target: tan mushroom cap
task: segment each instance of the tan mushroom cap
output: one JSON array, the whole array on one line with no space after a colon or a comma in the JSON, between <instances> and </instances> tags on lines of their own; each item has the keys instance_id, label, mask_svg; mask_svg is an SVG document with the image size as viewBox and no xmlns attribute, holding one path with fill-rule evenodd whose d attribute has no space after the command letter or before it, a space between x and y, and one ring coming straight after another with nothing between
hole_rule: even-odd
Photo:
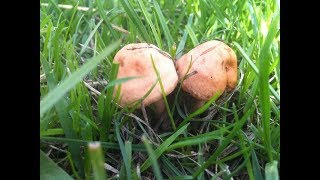
<instances>
[{"instance_id":1,"label":"tan mushroom cap","mask_svg":"<svg viewBox=\"0 0 320 180\"><path fill-rule=\"evenodd\" d=\"M183 90L189 93L194 97L200 100L207 101L219 90L222 92L226 89L227 90L231 90L235 88L237 81L237 58L233 50L223 42L214 40L203 43L191 50L186 54L176 61L176 69L180 80L182 80L188 71L188 75L186 77L182 85ZM191 60L192 56L192 63L191 67L189 71L188 70Z\"/></svg>"},{"instance_id":2,"label":"tan mushroom cap","mask_svg":"<svg viewBox=\"0 0 320 180\"><path fill-rule=\"evenodd\" d=\"M157 47L151 44L143 43L138 43L134 44L129 44L125 46L119 51L117 53L114 58L114 62L119 62L119 70L117 78L122 78L136 76L141 76L138 78L136 78L123 83L121 86L120 98L121 98L119 103L121 106L130 105L140 99L147 93L157 80L157 76L152 65L151 54L154 61L156 67L160 75L161 79L166 95L170 94L175 88L178 82L178 77L175 68L174 64L170 56L166 53L162 51ZM162 95L160 86L159 81L157 84L148 96L144 99L142 103L147 106L162 99Z\"/></svg>"}]
</instances>

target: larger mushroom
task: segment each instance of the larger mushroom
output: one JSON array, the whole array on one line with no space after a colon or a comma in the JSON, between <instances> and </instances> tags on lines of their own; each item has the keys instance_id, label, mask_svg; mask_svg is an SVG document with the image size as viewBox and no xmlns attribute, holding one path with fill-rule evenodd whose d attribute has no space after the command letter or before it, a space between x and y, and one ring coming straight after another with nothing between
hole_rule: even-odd
<instances>
[{"instance_id":1,"label":"larger mushroom","mask_svg":"<svg viewBox=\"0 0 320 180\"><path fill-rule=\"evenodd\" d=\"M198 100L196 107L198 108L215 95L218 91L222 93L225 90L229 91L234 89L236 85L237 81L237 58L233 50L223 42L215 40L212 40L199 45L177 60L175 64L176 68L180 81L184 80L182 84L182 89Z\"/></svg>"},{"instance_id":2,"label":"larger mushroom","mask_svg":"<svg viewBox=\"0 0 320 180\"><path fill-rule=\"evenodd\" d=\"M145 96L150 89L157 80L157 76L153 67L152 63L151 56L160 75L164 90L164 93L167 95L171 93L175 88L178 82L178 77L175 68L174 64L169 54L162 51L157 47L151 44L143 43L138 43L134 44L128 44L118 51L114 58L114 62L119 63L119 69L118 73L117 78L133 77L137 76L139 77L125 82L121 86L120 95L120 99L119 104L122 106L129 106L136 102ZM142 101L142 105L147 106L151 104L154 104L156 108L156 112L160 114L164 111L165 107L159 82L157 84L148 96Z\"/></svg>"}]
</instances>

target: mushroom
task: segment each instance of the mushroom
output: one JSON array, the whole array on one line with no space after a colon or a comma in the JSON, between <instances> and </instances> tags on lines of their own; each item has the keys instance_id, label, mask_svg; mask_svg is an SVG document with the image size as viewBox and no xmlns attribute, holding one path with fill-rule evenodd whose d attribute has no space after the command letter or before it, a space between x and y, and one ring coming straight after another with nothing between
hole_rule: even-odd
<instances>
[{"instance_id":1,"label":"mushroom","mask_svg":"<svg viewBox=\"0 0 320 180\"><path fill-rule=\"evenodd\" d=\"M199 45L190 51L175 62L176 68L180 81L183 80L182 85L182 89L193 97L197 99L197 101L195 105L195 109L201 107L204 103L212 98L218 91L222 93L226 90L229 91L233 90L235 88L237 81L237 58L233 50L223 42L215 40L212 40Z\"/></svg>"},{"instance_id":2,"label":"mushroom","mask_svg":"<svg viewBox=\"0 0 320 180\"><path fill-rule=\"evenodd\" d=\"M152 64L152 58L154 62L156 67L156 68L159 73L163 86L165 95L170 94L175 88L178 82L178 77L175 68L174 64L169 54L162 51L157 47L151 44L143 43L138 43L134 44L128 44L118 51L114 58L114 62L119 63L119 69L117 79L128 77L138 76L138 77L122 83L120 93L120 99L119 104L122 106L132 106L134 102L136 102L145 96L152 87L157 80L157 76ZM147 106L154 103L158 116L162 114L165 108L164 102L162 97L162 93L159 82L157 84L151 92L142 102L138 107L142 106ZM116 86L115 93L117 89Z\"/></svg>"}]
</instances>

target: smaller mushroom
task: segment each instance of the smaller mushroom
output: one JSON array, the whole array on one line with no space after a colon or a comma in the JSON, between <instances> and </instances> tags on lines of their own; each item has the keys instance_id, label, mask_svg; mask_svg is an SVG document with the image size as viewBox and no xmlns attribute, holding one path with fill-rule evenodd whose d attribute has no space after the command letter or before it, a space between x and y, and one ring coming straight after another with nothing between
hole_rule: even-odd
<instances>
[{"instance_id":1,"label":"smaller mushroom","mask_svg":"<svg viewBox=\"0 0 320 180\"><path fill-rule=\"evenodd\" d=\"M118 79L128 77L140 77L125 82L121 85L120 96L120 100L119 104L122 106L131 106L135 102L142 99L152 87L157 80L157 76L153 67L151 57L152 56L154 62L161 79L163 85L164 91L166 95L170 94L175 88L178 82L178 77L175 69L174 64L169 54L162 51L157 47L151 44L143 43L138 43L134 44L128 44L118 51L114 58L114 62L119 63L119 69L117 77ZM142 102L142 106L147 106L154 103L157 115L161 115L165 109L165 107L159 82L157 84L151 92Z\"/></svg>"},{"instance_id":2,"label":"smaller mushroom","mask_svg":"<svg viewBox=\"0 0 320 180\"><path fill-rule=\"evenodd\" d=\"M218 91L222 93L226 90L229 91L233 90L235 88L237 81L237 59L236 55L232 49L224 43L216 40L212 40L199 45L177 60L175 64L178 75L181 82L184 78L182 85L182 89L198 100L195 105L195 109L197 109L203 105L207 101L211 99Z\"/></svg>"}]
</instances>

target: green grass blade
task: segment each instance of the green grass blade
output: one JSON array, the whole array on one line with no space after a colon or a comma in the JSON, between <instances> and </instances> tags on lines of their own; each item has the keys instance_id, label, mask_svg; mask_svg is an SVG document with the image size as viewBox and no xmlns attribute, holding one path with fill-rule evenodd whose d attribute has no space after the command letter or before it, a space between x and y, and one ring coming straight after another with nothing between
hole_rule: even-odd
<instances>
[{"instance_id":1,"label":"green grass blade","mask_svg":"<svg viewBox=\"0 0 320 180\"><path fill-rule=\"evenodd\" d=\"M40 179L53 180L57 179L66 180L72 180L73 178L62 169L51 159L42 151L40 149Z\"/></svg>"},{"instance_id":2,"label":"green grass blade","mask_svg":"<svg viewBox=\"0 0 320 180\"><path fill-rule=\"evenodd\" d=\"M57 3L53 0L49 0L50 2L50 4L52 4L57 12L57 14L60 14L58 15L63 14L62 10L60 9Z\"/></svg>"},{"instance_id":3,"label":"green grass blade","mask_svg":"<svg viewBox=\"0 0 320 180\"><path fill-rule=\"evenodd\" d=\"M217 92L212 98L201 107L191 114L184 119L178 127L179 129L182 125L183 126L187 123L194 117L206 111L215 100L218 99L219 96L220 98L221 92Z\"/></svg>"},{"instance_id":4,"label":"green grass blade","mask_svg":"<svg viewBox=\"0 0 320 180\"><path fill-rule=\"evenodd\" d=\"M111 33L111 35L114 37L112 38L119 39L119 34L112 28L111 23L107 16L106 17L106 12L105 12L101 1L103 0L98 0L96 1L98 8L98 10L100 15L104 21L108 29Z\"/></svg>"},{"instance_id":5,"label":"green grass blade","mask_svg":"<svg viewBox=\"0 0 320 180\"><path fill-rule=\"evenodd\" d=\"M251 163L250 158L250 156L247 151L243 151L245 152L243 153L246 163L247 170L249 177L250 180L254 180L253 172ZM240 133L239 131L238 135L240 142L240 146L242 150L247 149L246 144L244 140L243 135L240 130ZM235 117L235 121L239 121L239 120L236 107L234 103L233 105L233 113Z\"/></svg>"},{"instance_id":6,"label":"green grass blade","mask_svg":"<svg viewBox=\"0 0 320 180\"><path fill-rule=\"evenodd\" d=\"M83 114L81 113L77 113L78 116L84 121L97 130L99 130L99 129L95 122Z\"/></svg>"},{"instance_id":7,"label":"green grass blade","mask_svg":"<svg viewBox=\"0 0 320 180\"><path fill-rule=\"evenodd\" d=\"M171 180L193 180L194 178L192 176L188 175L184 175L180 176L172 177L168 178Z\"/></svg>"},{"instance_id":8,"label":"green grass blade","mask_svg":"<svg viewBox=\"0 0 320 180\"><path fill-rule=\"evenodd\" d=\"M156 159L157 158L158 158L163 154L170 145L179 135L185 131L189 124L189 123L180 128L173 134L168 138L154 151ZM150 157L148 157L148 159L142 164L141 168L141 172L145 171L148 167L149 168L152 163Z\"/></svg>"},{"instance_id":9,"label":"green grass blade","mask_svg":"<svg viewBox=\"0 0 320 180\"><path fill-rule=\"evenodd\" d=\"M86 146L87 144L91 142L91 141L82 140L76 139L65 138L53 137L41 137L40 140L52 142L57 142L71 144L73 143L79 145L77 146L83 145L81 146ZM101 146L104 148L110 149L114 149L119 150L120 148L118 144L117 143L107 142L100 142ZM146 150L142 144L132 144L132 150L136 152L138 151L141 152L146 152Z\"/></svg>"},{"instance_id":10,"label":"green grass blade","mask_svg":"<svg viewBox=\"0 0 320 180\"><path fill-rule=\"evenodd\" d=\"M63 135L64 133L63 129L61 128L57 128L53 129L48 129L44 131L40 131L40 137L43 136L50 136L59 135Z\"/></svg>"},{"instance_id":11,"label":"green grass blade","mask_svg":"<svg viewBox=\"0 0 320 180\"><path fill-rule=\"evenodd\" d=\"M81 56L87 48L90 41L100 26L102 24L103 20L100 20L93 30L93 32L92 30L89 36L85 42L79 54L79 56Z\"/></svg>"},{"instance_id":12,"label":"green grass blade","mask_svg":"<svg viewBox=\"0 0 320 180\"><path fill-rule=\"evenodd\" d=\"M167 41L168 48L169 50L172 46L174 42L168 27L160 7L156 0L153 0L155 10L160 22L162 28Z\"/></svg>"},{"instance_id":13,"label":"green grass blade","mask_svg":"<svg viewBox=\"0 0 320 180\"><path fill-rule=\"evenodd\" d=\"M128 156L128 160L130 163L131 166L132 158L132 145L131 141L126 141L125 144L125 149Z\"/></svg>"},{"instance_id":14,"label":"green grass blade","mask_svg":"<svg viewBox=\"0 0 320 180\"><path fill-rule=\"evenodd\" d=\"M253 169L254 177L255 180L263 180L262 174L260 168L259 162L255 152L255 150L253 150L251 155L252 159L252 165Z\"/></svg>"},{"instance_id":15,"label":"green grass blade","mask_svg":"<svg viewBox=\"0 0 320 180\"><path fill-rule=\"evenodd\" d=\"M124 146L124 144L121 138L120 134L119 125L117 121L116 124L116 128L115 126L116 134L116 135L120 149L122 157L122 159L124 163L126 171L125 170L127 178L127 179L131 180L132 179L131 170L131 162L129 160L127 152Z\"/></svg>"},{"instance_id":16,"label":"green grass blade","mask_svg":"<svg viewBox=\"0 0 320 180\"><path fill-rule=\"evenodd\" d=\"M159 36L158 32L157 32L153 23L151 20L149 13L148 13L146 8L143 2L143 0L138 0L139 5L142 12L148 24L151 29L156 42L158 47L161 49L163 49L162 41L161 40L161 36Z\"/></svg>"},{"instance_id":17,"label":"green grass blade","mask_svg":"<svg viewBox=\"0 0 320 180\"><path fill-rule=\"evenodd\" d=\"M64 99L60 99L62 100L57 100L55 106L54 104L59 120L59 122L67 138L78 138L77 134L73 127L73 123L72 120L69 115L67 109L68 104L66 100ZM44 59L40 59L44 70L46 75L48 86L51 93L55 88L56 90L56 82L55 77L52 71L50 71L50 66L48 62ZM77 168L78 168L80 175L83 175L83 164L81 158L80 150L73 144L71 143L69 147L73 159ZM40 125L42 120L43 119L40 119Z\"/></svg>"},{"instance_id":18,"label":"green grass blade","mask_svg":"<svg viewBox=\"0 0 320 180\"><path fill-rule=\"evenodd\" d=\"M41 101L40 104L40 116L41 118L46 111L47 111L57 102L71 89L78 83L92 70L97 67L98 64L107 56L112 52L120 45L120 41L118 41L109 46L102 52L99 55L88 60L89 61L85 64L79 69L66 79L58 86L47 94Z\"/></svg>"},{"instance_id":19,"label":"green grass blade","mask_svg":"<svg viewBox=\"0 0 320 180\"><path fill-rule=\"evenodd\" d=\"M183 49L185 48L186 40L187 42L188 33L187 29L185 29L183 35L183 36L178 46L175 57L176 57L176 59L180 58L181 57L183 53ZM190 26L191 26L193 20L194 14L190 14L188 20L187 25Z\"/></svg>"},{"instance_id":20,"label":"green grass blade","mask_svg":"<svg viewBox=\"0 0 320 180\"><path fill-rule=\"evenodd\" d=\"M249 151L251 150L253 146L249 146L251 147L247 147L235 153L233 153L233 154L223 158L224 159L220 159L216 161L214 161L212 162L218 164L223 163L227 161L229 161L241 155L242 155L248 151Z\"/></svg>"},{"instance_id":21,"label":"green grass blade","mask_svg":"<svg viewBox=\"0 0 320 180\"><path fill-rule=\"evenodd\" d=\"M108 141L110 132L111 124L115 108L115 104L113 103L112 102L113 98L114 86L108 86L113 88L107 90L106 95L105 95L103 91L101 95L99 96L104 99L103 100L104 104L102 112L102 118L100 119L102 124L102 126L100 130L100 141ZM109 77L110 81L114 81L116 80L119 68L119 64L117 63L112 63L111 70ZM120 87L118 90L120 91Z\"/></svg>"},{"instance_id":22,"label":"green grass blade","mask_svg":"<svg viewBox=\"0 0 320 180\"><path fill-rule=\"evenodd\" d=\"M167 148L167 151L187 146L197 145L201 143L205 143L211 141L215 139L221 139L221 136L225 134L228 130L229 129L235 125L231 125L224 128L219 128L221 129L210 132L206 133L191 137L183 138L178 141L180 142L177 142L171 145Z\"/></svg>"},{"instance_id":23,"label":"green grass blade","mask_svg":"<svg viewBox=\"0 0 320 180\"><path fill-rule=\"evenodd\" d=\"M123 83L128 81L134 79L142 77L143 76L134 76L130 77L127 77L113 80L109 83L107 85L104 89L103 91L105 91L110 88Z\"/></svg>"},{"instance_id":24,"label":"green grass blade","mask_svg":"<svg viewBox=\"0 0 320 180\"><path fill-rule=\"evenodd\" d=\"M161 180L163 179L159 166L157 161L157 157L156 157L155 153L152 148L149 141L147 140L145 136L142 136L142 140L146 148L149 155L148 160L150 157L150 162L151 162L153 167L153 171L155 175L156 179Z\"/></svg>"},{"instance_id":25,"label":"green grass blade","mask_svg":"<svg viewBox=\"0 0 320 180\"><path fill-rule=\"evenodd\" d=\"M150 58L151 56L152 65L155 72L159 81L160 86L162 95L165 105L167 112L171 122L171 124L173 128L173 130L176 130L176 125L175 125L173 117L167 101L166 95L164 89L162 81L160 75L159 71L157 69L152 56L151 54Z\"/></svg>"},{"instance_id":26,"label":"green grass blade","mask_svg":"<svg viewBox=\"0 0 320 180\"><path fill-rule=\"evenodd\" d=\"M163 162L164 167L168 167L168 171L169 169L173 175L174 174L177 176L181 176L182 174L182 173L174 164L169 161L169 159L164 156L162 156L160 157L162 164Z\"/></svg>"},{"instance_id":27,"label":"green grass blade","mask_svg":"<svg viewBox=\"0 0 320 180\"><path fill-rule=\"evenodd\" d=\"M67 157L69 161L71 167L74 177L77 177L74 179L81 179L79 176L78 172L76 170L72 156L72 155L68 150L67 152Z\"/></svg>"},{"instance_id":28,"label":"green grass blade","mask_svg":"<svg viewBox=\"0 0 320 180\"><path fill-rule=\"evenodd\" d=\"M271 162L266 164L265 171L265 179L268 180L279 180L278 166L278 162L277 161L273 161Z\"/></svg>"},{"instance_id":29,"label":"green grass blade","mask_svg":"<svg viewBox=\"0 0 320 180\"><path fill-rule=\"evenodd\" d=\"M272 148L270 134L270 113L271 107L270 103L269 90L268 85L269 87L269 73L270 63L269 58L270 60L269 54L271 45L276 34L278 30L278 26L280 18L279 17L279 13L277 13L274 17L274 18L272 22L268 33L264 44L261 51L259 58L259 72L260 70L259 83L260 90L259 93L259 97L261 108L262 117L262 121L264 133L264 143L267 150L269 161L273 160L272 152L271 154Z\"/></svg>"},{"instance_id":30,"label":"green grass blade","mask_svg":"<svg viewBox=\"0 0 320 180\"><path fill-rule=\"evenodd\" d=\"M190 27L192 26L186 25L186 29L192 41L194 47L196 47L199 43L198 39L197 39L195 34L192 28Z\"/></svg>"},{"instance_id":31,"label":"green grass blade","mask_svg":"<svg viewBox=\"0 0 320 180\"><path fill-rule=\"evenodd\" d=\"M92 142L88 144L88 149L91 162L93 171L94 173L94 180L105 180L106 178L106 174L104 166L104 157L101 146L99 142Z\"/></svg>"},{"instance_id":32,"label":"green grass blade","mask_svg":"<svg viewBox=\"0 0 320 180\"><path fill-rule=\"evenodd\" d=\"M128 0L119 0L123 7L129 18L133 23L138 30L142 38L147 42L152 43L151 38L145 27L140 19L141 19L138 15L134 10L133 6L131 4Z\"/></svg>"},{"instance_id":33,"label":"green grass blade","mask_svg":"<svg viewBox=\"0 0 320 180\"><path fill-rule=\"evenodd\" d=\"M237 48L244 58L249 64L253 69L255 73L259 76L260 72L259 74L259 70L252 60L251 60L245 52L237 42L233 42L234 44ZM268 87L269 85L268 89L269 88L271 92L278 101L280 102L280 95L275 91L273 87L269 84Z\"/></svg>"},{"instance_id":34,"label":"green grass blade","mask_svg":"<svg viewBox=\"0 0 320 180\"><path fill-rule=\"evenodd\" d=\"M198 159L197 157L198 161L198 164L201 165L204 163L204 159L203 154L202 146L199 142L198 149ZM204 172L201 172L197 178L197 180L204 180Z\"/></svg>"},{"instance_id":35,"label":"green grass blade","mask_svg":"<svg viewBox=\"0 0 320 180\"><path fill-rule=\"evenodd\" d=\"M196 171L192 176L195 178L196 177L202 172L211 164L212 164L219 155L230 142L233 137L236 136L236 135L239 130L244 124L255 109L256 108L253 108L251 109L245 113L243 117L237 122L235 126L232 130L232 131L225 139L227 140L222 141L219 146L215 151L203 165L199 167Z\"/></svg>"}]
</instances>

